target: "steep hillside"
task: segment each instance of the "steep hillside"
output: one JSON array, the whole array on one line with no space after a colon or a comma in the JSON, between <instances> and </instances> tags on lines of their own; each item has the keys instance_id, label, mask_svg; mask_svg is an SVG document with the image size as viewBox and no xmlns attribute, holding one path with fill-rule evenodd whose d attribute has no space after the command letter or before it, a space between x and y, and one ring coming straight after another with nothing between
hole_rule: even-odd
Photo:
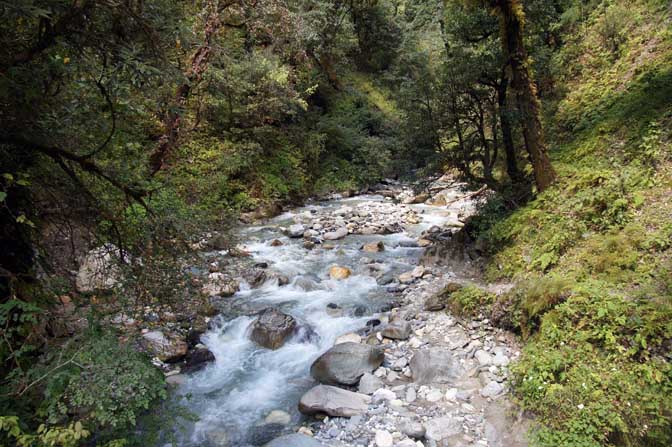
<instances>
[{"instance_id":1,"label":"steep hillside","mask_svg":"<svg viewBox=\"0 0 672 447\"><path fill-rule=\"evenodd\" d=\"M523 406L537 415L540 428L533 434L540 446L669 445L672 441L672 170L672 6L662 1L615 1L587 11L568 10L565 19L576 13L572 36L552 63L564 73L562 93L557 100L545 99L552 158L560 177L556 185L510 215L497 197L486 204L472 228L491 253L486 276L491 281L515 281L516 287L492 306L493 319L517 330L528 340L522 360L515 368L517 394Z\"/></svg>"}]
</instances>

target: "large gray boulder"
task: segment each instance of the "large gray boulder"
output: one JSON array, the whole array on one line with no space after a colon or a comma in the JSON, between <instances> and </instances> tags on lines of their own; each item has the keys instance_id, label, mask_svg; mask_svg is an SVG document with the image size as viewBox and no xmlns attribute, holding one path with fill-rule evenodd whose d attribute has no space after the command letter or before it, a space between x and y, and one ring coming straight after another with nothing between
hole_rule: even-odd
<instances>
[{"instance_id":1,"label":"large gray boulder","mask_svg":"<svg viewBox=\"0 0 672 447\"><path fill-rule=\"evenodd\" d=\"M421 384L442 383L452 383L461 375L462 370L457 360L453 356L451 351L447 348L434 347L417 351L411 359L410 366L414 382Z\"/></svg>"},{"instance_id":2,"label":"large gray boulder","mask_svg":"<svg viewBox=\"0 0 672 447\"><path fill-rule=\"evenodd\" d=\"M287 339L294 334L297 328L297 322L293 317L273 308L263 310L258 318L252 323L252 328L250 334L250 339L261 346L270 349L275 350L281 347Z\"/></svg>"},{"instance_id":3,"label":"large gray boulder","mask_svg":"<svg viewBox=\"0 0 672 447\"><path fill-rule=\"evenodd\" d=\"M307 415L313 415L322 413L334 417L350 417L365 413L371 400L370 396L353 392L332 386L324 385L318 385L313 388L303 395L299 402L299 411Z\"/></svg>"},{"instance_id":4,"label":"large gray boulder","mask_svg":"<svg viewBox=\"0 0 672 447\"><path fill-rule=\"evenodd\" d=\"M265 445L264 447L323 447L323 444L317 441L313 438L303 434L297 433L283 436L275 439Z\"/></svg>"},{"instance_id":5,"label":"large gray boulder","mask_svg":"<svg viewBox=\"0 0 672 447\"><path fill-rule=\"evenodd\" d=\"M334 231L325 233L323 236L324 241L325 240L338 240L342 239L348 235L348 231L347 227L341 227Z\"/></svg>"},{"instance_id":6,"label":"large gray boulder","mask_svg":"<svg viewBox=\"0 0 672 447\"><path fill-rule=\"evenodd\" d=\"M384 359L384 353L381 348L369 345L350 342L346 342L334 346L317 359L311 367L311 374L317 381L327 384L356 385L364 373L370 373L381 365Z\"/></svg>"}]
</instances>

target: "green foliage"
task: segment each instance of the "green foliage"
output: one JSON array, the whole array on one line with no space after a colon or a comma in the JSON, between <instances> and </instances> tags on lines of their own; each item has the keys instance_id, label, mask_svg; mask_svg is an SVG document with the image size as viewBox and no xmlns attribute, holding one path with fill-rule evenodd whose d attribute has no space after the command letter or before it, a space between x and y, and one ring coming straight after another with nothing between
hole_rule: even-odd
<instances>
[{"instance_id":1,"label":"green foliage","mask_svg":"<svg viewBox=\"0 0 672 447\"><path fill-rule=\"evenodd\" d=\"M453 313L457 315L468 316L476 316L480 314L488 314L492 305L495 300L495 296L479 287L478 286L469 284L451 293L448 301L448 306Z\"/></svg>"},{"instance_id":2,"label":"green foliage","mask_svg":"<svg viewBox=\"0 0 672 447\"><path fill-rule=\"evenodd\" d=\"M36 434L31 434L25 433L22 429L18 418L14 416L0 416L0 434L6 431L7 437L21 447L78 447L91 433L85 429L79 421L71 424L66 427L47 427L41 424Z\"/></svg>"},{"instance_id":3,"label":"green foliage","mask_svg":"<svg viewBox=\"0 0 672 447\"><path fill-rule=\"evenodd\" d=\"M114 335L95 331L87 334L83 339L70 340L57 351L51 351L41 357L39 363L14 376L6 389L15 390L13 394L3 397L2 406L5 412L20 413L21 407L9 404L4 400L42 394L43 398L31 419L24 419L27 415L21 414L2 417L2 428L10 438L16 439L20 446L77 446L93 432L99 441L117 439L118 435L125 437L129 428L135 426L139 418L167 396L163 374L153 366L145 356L120 343ZM33 432L28 428L34 424Z\"/></svg>"},{"instance_id":4,"label":"green foliage","mask_svg":"<svg viewBox=\"0 0 672 447\"><path fill-rule=\"evenodd\" d=\"M66 415L76 413L86 415L85 422L98 429L117 429L135 425L139 415L150 408L150 404L166 397L163 375L151 365L145 357L120 345L116 338L108 335L97 334L75 350L70 367L61 369L49 378L46 388L47 403L45 410L49 422L53 423L61 421Z\"/></svg>"},{"instance_id":5,"label":"green foliage","mask_svg":"<svg viewBox=\"0 0 672 447\"><path fill-rule=\"evenodd\" d=\"M653 305L647 301L634 301L618 295L605 294L603 285L598 283L576 291L567 301L558 305L544 318L538 335L526 346L522 360L513 368L518 394L523 404L537 413L547 425L536 434L539 445L569 446L574 445L663 445L669 441L670 407L670 392L672 388L672 370L668 361L662 356L664 345L672 333L670 302L663 306Z\"/></svg>"}]
</instances>

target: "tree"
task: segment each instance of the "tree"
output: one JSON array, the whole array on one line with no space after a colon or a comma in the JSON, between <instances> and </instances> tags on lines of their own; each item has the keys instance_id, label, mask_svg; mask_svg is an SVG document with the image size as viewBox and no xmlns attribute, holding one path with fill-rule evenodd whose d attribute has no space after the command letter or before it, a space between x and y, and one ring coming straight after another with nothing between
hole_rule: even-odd
<instances>
[{"instance_id":1,"label":"tree","mask_svg":"<svg viewBox=\"0 0 672 447\"><path fill-rule=\"evenodd\" d=\"M541 108L536 88L531 76L528 53L524 43L524 32L525 14L520 0L490 0L490 5L498 10L500 21L500 35L503 50L507 63L511 71L511 86L515 93L521 117L523 134L526 147L532 162L536 184L539 191L542 192L554 182L556 175L549 159L541 121Z\"/></svg>"}]
</instances>

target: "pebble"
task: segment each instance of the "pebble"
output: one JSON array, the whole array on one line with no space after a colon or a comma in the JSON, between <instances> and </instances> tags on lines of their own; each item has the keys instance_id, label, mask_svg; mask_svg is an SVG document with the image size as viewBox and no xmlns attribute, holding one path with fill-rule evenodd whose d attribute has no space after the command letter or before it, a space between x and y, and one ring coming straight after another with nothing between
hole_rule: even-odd
<instances>
[{"instance_id":1,"label":"pebble","mask_svg":"<svg viewBox=\"0 0 672 447\"><path fill-rule=\"evenodd\" d=\"M394 443L392 435L388 431L382 430L377 430L375 436L375 442L377 447L392 447Z\"/></svg>"}]
</instances>

